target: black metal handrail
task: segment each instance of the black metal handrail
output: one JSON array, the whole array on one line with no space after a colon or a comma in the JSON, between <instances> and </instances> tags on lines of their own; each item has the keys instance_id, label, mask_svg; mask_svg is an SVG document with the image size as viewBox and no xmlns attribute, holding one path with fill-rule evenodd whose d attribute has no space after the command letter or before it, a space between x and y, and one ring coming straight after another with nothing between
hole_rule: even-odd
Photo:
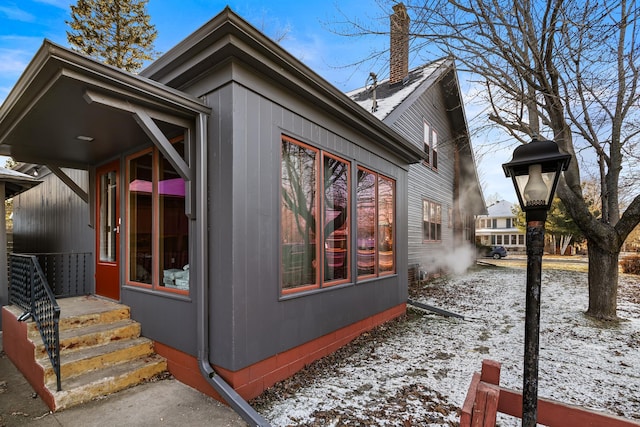
<instances>
[{"instance_id":1,"label":"black metal handrail","mask_svg":"<svg viewBox=\"0 0 640 427\"><path fill-rule=\"evenodd\" d=\"M17 320L24 321L32 317L36 323L56 376L57 382L57 390L61 391L59 327L60 308L35 255L13 254L9 255L9 282L10 288L9 303L20 307L25 311Z\"/></svg>"},{"instance_id":2,"label":"black metal handrail","mask_svg":"<svg viewBox=\"0 0 640 427\"><path fill-rule=\"evenodd\" d=\"M89 252L74 252L72 253L30 253L26 254L36 256L49 285L56 298L61 298L86 295L90 294L89 284L87 280L87 273L93 254Z\"/></svg>"}]
</instances>

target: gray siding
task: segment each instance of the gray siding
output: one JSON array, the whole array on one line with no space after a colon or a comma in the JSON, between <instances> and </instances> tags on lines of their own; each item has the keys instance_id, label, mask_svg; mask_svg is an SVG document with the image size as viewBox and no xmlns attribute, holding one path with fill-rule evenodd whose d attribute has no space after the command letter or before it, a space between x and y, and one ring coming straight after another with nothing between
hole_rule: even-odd
<instances>
[{"instance_id":1,"label":"gray siding","mask_svg":"<svg viewBox=\"0 0 640 427\"><path fill-rule=\"evenodd\" d=\"M454 206L454 153L453 134L445 106L445 102L440 85L436 83L427 90L412 104L406 108L395 122L390 125L399 133L419 147L423 148L423 118L438 134L438 165L437 170L423 164L415 164L410 166L408 182L408 264L419 264L424 271L431 272L441 264L440 257L453 250L454 241L453 234L453 218L449 218L449 212ZM442 242L423 242L422 236L423 206L424 198L442 205Z\"/></svg>"},{"instance_id":2,"label":"gray siding","mask_svg":"<svg viewBox=\"0 0 640 427\"><path fill-rule=\"evenodd\" d=\"M261 93L269 93L268 98L246 87L256 82L242 70L236 70L235 79L243 81L246 85L236 83L225 85L206 95L207 102L215 112L210 122L209 175L210 201L209 274L211 313L211 362L230 370L239 369L405 302L407 297L406 240L406 186L407 172L387 153L376 153L374 145L329 116L274 86L267 86L262 82ZM304 294L281 297L279 272L280 220L280 143L282 133L353 161L352 168L360 164L396 179L397 204L396 257L398 274L361 283L352 283ZM351 214L352 229L355 229L355 215ZM352 248L355 247L355 233L352 233Z\"/></svg>"},{"instance_id":3,"label":"gray siding","mask_svg":"<svg viewBox=\"0 0 640 427\"><path fill-rule=\"evenodd\" d=\"M53 174L49 173L40 177L43 182L32 189L15 197L14 202L13 230L14 252L21 253L82 252L94 253L94 230L90 227L89 208L88 204L83 201L57 177ZM82 189L88 189L88 172L74 169L63 169ZM90 282L90 289L94 289L93 262L89 263L86 277Z\"/></svg>"}]
</instances>

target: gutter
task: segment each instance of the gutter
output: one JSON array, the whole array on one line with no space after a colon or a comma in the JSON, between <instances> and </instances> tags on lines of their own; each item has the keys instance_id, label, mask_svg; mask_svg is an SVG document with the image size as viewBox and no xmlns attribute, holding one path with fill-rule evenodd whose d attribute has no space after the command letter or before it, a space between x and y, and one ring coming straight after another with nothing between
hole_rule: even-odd
<instances>
[{"instance_id":1,"label":"gutter","mask_svg":"<svg viewBox=\"0 0 640 427\"><path fill-rule=\"evenodd\" d=\"M407 304L417 308L435 313L441 315L445 317L452 317L461 319L465 321L465 316L455 313L436 307L415 301L411 299L407 299Z\"/></svg>"},{"instance_id":2,"label":"gutter","mask_svg":"<svg viewBox=\"0 0 640 427\"><path fill-rule=\"evenodd\" d=\"M204 262L199 262L196 267L196 280L197 296L196 300L197 318L197 341L198 363L201 373L206 380L239 415L251 426L259 426L270 427L269 423L259 414L219 375L215 372L209 362L209 347L208 343L209 329L208 272ZM195 136L196 140L195 156L191 156L190 164L195 165L196 173L196 192L195 232L196 240L194 253L207 254L208 220L207 213L207 173L206 162L207 158L206 145L207 114L200 113L197 119Z\"/></svg>"}]
</instances>

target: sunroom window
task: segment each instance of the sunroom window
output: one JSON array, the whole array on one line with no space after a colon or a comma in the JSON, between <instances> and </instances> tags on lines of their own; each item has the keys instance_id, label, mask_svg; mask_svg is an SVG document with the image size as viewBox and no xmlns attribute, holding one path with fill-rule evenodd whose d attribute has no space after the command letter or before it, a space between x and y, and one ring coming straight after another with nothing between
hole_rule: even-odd
<instances>
[{"instance_id":1,"label":"sunroom window","mask_svg":"<svg viewBox=\"0 0 640 427\"><path fill-rule=\"evenodd\" d=\"M151 148L127 158L127 213L128 217L127 250L127 280L129 284L139 285L155 289L181 293L186 293L189 289L189 240L188 219L185 213L185 182L161 153L155 148ZM184 157L184 143L179 141L174 143L174 147L180 155Z\"/></svg>"},{"instance_id":2,"label":"sunroom window","mask_svg":"<svg viewBox=\"0 0 640 427\"><path fill-rule=\"evenodd\" d=\"M282 139L281 176L281 283L283 294L343 283L350 281L350 166L349 162L283 135Z\"/></svg>"},{"instance_id":3,"label":"sunroom window","mask_svg":"<svg viewBox=\"0 0 640 427\"><path fill-rule=\"evenodd\" d=\"M358 171L357 196L357 221L358 231L357 240L358 244L357 253L358 277L365 278L395 272L395 249L394 245L395 237L395 182L391 179L360 167Z\"/></svg>"}]
</instances>

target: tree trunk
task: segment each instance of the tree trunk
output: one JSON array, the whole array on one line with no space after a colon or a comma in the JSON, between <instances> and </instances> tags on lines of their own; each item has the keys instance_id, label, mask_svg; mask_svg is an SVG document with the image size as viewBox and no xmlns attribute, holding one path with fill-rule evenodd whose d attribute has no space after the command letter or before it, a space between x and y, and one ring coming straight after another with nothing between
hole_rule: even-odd
<instances>
[{"instance_id":1,"label":"tree trunk","mask_svg":"<svg viewBox=\"0 0 640 427\"><path fill-rule=\"evenodd\" d=\"M588 275L589 289L589 306L586 314L597 319L608 320L614 320L618 318L616 312L617 306L618 270L619 249L614 252L607 249L599 248L594 240L588 239L589 269Z\"/></svg>"}]
</instances>

